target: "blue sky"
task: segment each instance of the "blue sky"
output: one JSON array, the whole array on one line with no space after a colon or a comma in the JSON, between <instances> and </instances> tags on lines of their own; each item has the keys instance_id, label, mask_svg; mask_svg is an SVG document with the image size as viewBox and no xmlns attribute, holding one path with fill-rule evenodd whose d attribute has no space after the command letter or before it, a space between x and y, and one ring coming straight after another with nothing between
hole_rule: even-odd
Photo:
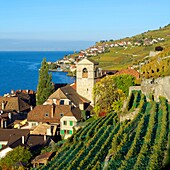
<instances>
[{"instance_id":1,"label":"blue sky","mask_svg":"<svg viewBox=\"0 0 170 170\"><path fill-rule=\"evenodd\" d=\"M170 4L170 0L164 0L160 1L156 0L102 0L64 0L60 1L54 0L0 0L0 50L77 50L82 49L94 44L96 41L122 38L144 32L148 30L157 29L170 23L170 14L169 10Z\"/></svg>"}]
</instances>

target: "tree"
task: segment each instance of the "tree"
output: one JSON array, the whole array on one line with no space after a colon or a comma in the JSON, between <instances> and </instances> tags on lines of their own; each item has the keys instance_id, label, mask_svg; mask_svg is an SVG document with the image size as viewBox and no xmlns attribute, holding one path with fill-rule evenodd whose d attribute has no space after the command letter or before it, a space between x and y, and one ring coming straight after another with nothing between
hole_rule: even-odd
<instances>
[{"instance_id":1,"label":"tree","mask_svg":"<svg viewBox=\"0 0 170 170\"><path fill-rule=\"evenodd\" d=\"M48 72L49 68L48 63L47 64L45 57L42 62L41 67L39 71L39 77L37 89L37 94L36 98L37 102L37 105L40 105L44 103L52 92L53 92L54 88L52 84L52 74L49 74Z\"/></svg>"},{"instance_id":2,"label":"tree","mask_svg":"<svg viewBox=\"0 0 170 170\"><path fill-rule=\"evenodd\" d=\"M93 90L93 94L95 103L94 110L97 116L99 116L101 112L102 113L106 113L110 112L114 108L120 108L120 105L120 104L124 102L117 102L120 100L124 100L125 96L125 94L121 91L123 90L118 89L115 84L114 80L112 76L107 76L109 77L104 77L103 79L96 83ZM116 102L119 106L115 106L116 104Z\"/></svg>"},{"instance_id":3,"label":"tree","mask_svg":"<svg viewBox=\"0 0 170 170\"><path fill-rule=\"evenodd\" d=\"M0 160L0 165L2 169L10 169L15 166L16 163L18 162L22 162L27 164L29 160L30 160L32 155L30 151L29 152L28 148L25 148L21 146L19 146L13 149L13 150L8 152L6 156Z\"/></svg>"},{"instance_id":4,"label":"tree","mask_svg":"<svg viewBox=\"0 0 170 170\"><path fill-rule=\"evenodd\" d=\"M129 94L129 88L130 86L134 86L135 84L135 77L132 76L127 74L123 74L121 75L115 76L114 75L113 80L117 88L122 90L126 95L127 97Z\"/></svg>"}]
</instances>

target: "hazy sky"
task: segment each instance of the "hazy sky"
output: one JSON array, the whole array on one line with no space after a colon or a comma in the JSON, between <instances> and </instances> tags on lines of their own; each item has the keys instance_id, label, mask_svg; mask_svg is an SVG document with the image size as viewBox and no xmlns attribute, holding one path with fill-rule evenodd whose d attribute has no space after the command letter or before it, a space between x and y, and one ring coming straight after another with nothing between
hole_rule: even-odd
<instances>
[{"instance_id":1,"label":"hazy sky","mask_svg":"<svg viewBox=\"0 0 170 170\"><path fill-rule=\"evenodd\" d=\"M117 39L141 33L148 30L157 29L161 26L164 26L170 23L170 0L103 0L0 0L0 50L77 50L82 49L94 44L97 41L104 39Z\"/></svg>"}]
</instances>

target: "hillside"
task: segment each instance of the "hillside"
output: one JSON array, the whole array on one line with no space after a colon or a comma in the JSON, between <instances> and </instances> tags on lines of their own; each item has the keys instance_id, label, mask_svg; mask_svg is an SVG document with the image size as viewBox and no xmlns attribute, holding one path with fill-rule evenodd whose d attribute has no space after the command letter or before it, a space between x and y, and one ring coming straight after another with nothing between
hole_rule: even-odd
<instances>
[{"instance_id":1,"label":"hillside","mask_svg":"<svg viewBox=\"0 0 170 170\"><path fill-rule=\"evenodd\" d=\"M108 170L125 169L160 169L166 165L169 161L170 156L169 152L170 132L170 106L167 102L165 98L160 97L160 101L161 102L157 103L153 101L147 102L144 95L139 91L133 91L132 95L130 96L128 105L127 106L127 111L130 113L134 111L138 111L133 120L126 120L122 122L119 121L119 117L126 113L122 113L119 116L113 112L104 117L95 120L87 125L82 129L78 130L73 136L63 143L61 145L56 153L55 157L45 166L38 169L44 170L47 169L70 170L87 169L91 170L102 169Z\"/></svg>"},{"instance_id":2,"label":"hillside","mask_svg":"<svg viewBox=\"0 0 170 170\"><path fill-rule=\"evenodd\" d=\"M145 63L141 68L141 73L144 78L155 78L159 77L168 76L170 75L170 48L166 48L168 49L164 50L155 56L150 58L147 58L145 61L146 65Z\"/></svg>"},{"instance_id":3,"label":"hillside","mask_svg":"<svg viewBox=\"0 0 170 170\"><path fill-rule=\"evenodd\" d=\"M126 38L114 41L117 42L129 42L134 45L128 45L124 47L119 47L121 46L110 48L110 52L102 54L92 58L94 59L98 61L99 61L101 67L103 67L103 69L116 69L125 68L130 65L131 65L136 62L141 60L146 56L148 55L150 51L154 51L155 47L157 46L161 46L164 48L166 48L170 46L170 25L166 26L157 30L149 31L146 32L132 37L130 38ZM158 40L158 38L162 38L164 39L163 41L159 41L152 44L149 43L153 40ZM109 41L104 43L110 44L114 43L112 41ZM101 43L96 44L99 45L101 45Z\"/></svg>"},{"instance_id":4,"label":"hillside","mask_svg":"<svg viewBox=\"0 0 170 170\"><path fill-rule=\"evenodd\" d=\"M166 26L157 30L148 31L138 35L131 37L124 38L119 40L108 40L97 42L95 46L92 48L96 48L100 49L104 48L102 52L98 53L91 53L92 55L89 54L88 56L95 60L99 62L99 66L104 69L106 70L113 69L117 69L119 70L123 68L127 68L127 67L136 63L143 59L146 56L148 56L150 51L154 51L156 46L161 46L164 48L168 48L170 43L170 24ZM90 48L86 49L87 51L91 49L92 47L88 47ZM77 54L72 55L77 57Z\"/></svg>"}]
</instances>

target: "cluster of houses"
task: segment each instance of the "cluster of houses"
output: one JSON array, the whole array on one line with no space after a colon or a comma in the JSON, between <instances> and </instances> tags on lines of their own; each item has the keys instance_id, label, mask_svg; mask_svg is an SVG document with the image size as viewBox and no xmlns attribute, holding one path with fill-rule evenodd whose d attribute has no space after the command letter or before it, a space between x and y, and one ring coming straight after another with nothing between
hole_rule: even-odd
<instances>
[{"instance_id":1,"label":"cluster of houses","mask_svg":"<svg viewBox=\"0 0 170 170\"><path fill-rule=\"evenodd\" d=\"M136 46L140 46L144 45L145 46L152 45L159 42L164 41L164 38L157 37L159 38L147 38L141 39L134 41L120 41L112 43L109 43L109 45L106 41L104 44L104 46L108 48L109 46L109 48L116 47L123 47L132 46L130 47Z\"/></svg>"},{"instance_id":2,"label":"cluster of houses","mask_svg":"<svg viewBox=\"0 0 170 170\"><path fill-rule=\"evenodd\" d=\"M79 54L79 58L83 57L94 56L95 56L99 54L107 52L106 49L112 48L115 47L123 47L132 46L130 47L136 46L140 46L144 45L145 46L154 44L159 42L164 41L164 38L157 37L159 38L146 38L137 40L133 42L134 41L118 41L111 43L113 42L103 42L98 45L98 44L94 46L90 47L85 50L81 50Z\"/></svg>"},{"instance_id":3,"label":"cluster of houses","mask_svg":"<svg viewBox=\"0 0 170 170\"><path fill-rule=\"evenodd\" d=\"M0 98L0 127L0 158L2 158L10 151L14 148L20 145L29 147L33 151L41 147L47 146L54 142L58 140L60 135L66 138L70 137L74 131L73 127L78 126L78 122L80 122L84 119L87 119L82 116L82 111L85 111L85 116L88 118L92 109L92 107L89 100L81 96L77 93L75 88L75 84L67 85L57 89L42 105L35 106L35 103L31 103L30 101L34 101L35 92L31 91L34 95L30 97L29 92L27 93L20 92L20 97L17 92L12 91L11 94L8 94Z\"/></svg>"},{"instance_id":4,"label":"cluster of houses","mask_svg":"<svg viewBox=\"0 0 170 170\"><path fill-rule=\"evenodd\" d=\"M138 46L147 46L152 45L159 42L164 41L164 38L159 37L157 38L143 38L133 41L115 41L105 42L105 41L99 44L97 44L94 46L90 47L85 50L80 50L80 51L77 55L77 56L70 57L70 55L66 56L62 59L55 62L54 65L55 63L59 71L65 71L73 73L76 71L76 67L77 63L78 62L83 59L87 57L96 56L103 53L107 52L111 49L109 48L118 47L125 47L123 48ZM51 62L48 64L52 64Z\"/></svg>"},{"instance_id":5,"label":"cluster of houses","mask_svg":"<svg viewBox=\"0 0 170 170\"><path fill-rule=\"evenodd\" d=\"M77 80L74 84L58 86L57 90L52 94L48 98L42 105L36 105L36 93L31 90L20 90L14 91L12 90L10 94L6 94L0 98L0 159L4 157L7 153L13 149L18 146L26 146L30 148L30 150L34 151L58 141L60 137L66 138L70 137L74 132L74 130L79 128L82 121L87 119L90 117L90 113L93 108L92 93L92 89L94 85L96 76L100 76L97 72L97 67L98 63L85 59L84 61L80 61L77 66L78 70ZM36 157L32 162L35 167L36 165L36 161L38 165L40 160ZM49 158L47 155L44 155L43 160Z\"/></svg>"}]
</instances>

